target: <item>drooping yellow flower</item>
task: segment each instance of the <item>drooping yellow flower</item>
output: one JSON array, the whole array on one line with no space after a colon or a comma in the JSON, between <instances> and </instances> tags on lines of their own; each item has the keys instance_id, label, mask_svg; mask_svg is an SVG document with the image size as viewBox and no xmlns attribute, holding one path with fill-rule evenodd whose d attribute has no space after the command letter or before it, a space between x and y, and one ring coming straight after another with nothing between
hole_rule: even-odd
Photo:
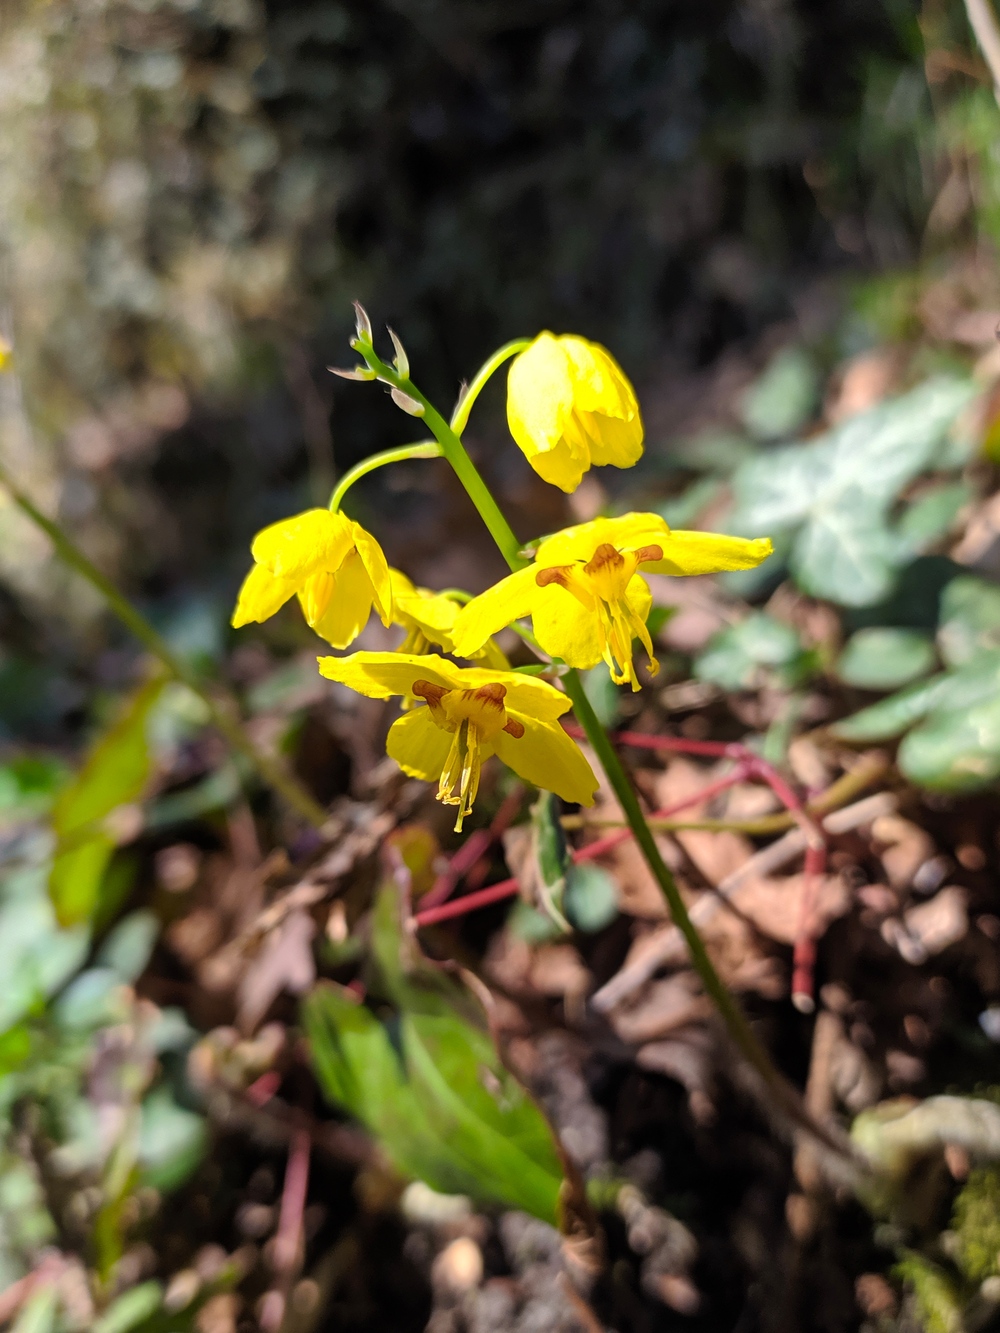
<instances>
[{"instance_id":1,"label":"drooping yellow flower","mask_svg":"<svg viewBox=\"0 0 1000 1333\"><path fill-rule=\"evenodd\" d=\"M592 466L632 467L642 455L643 428L638 404L632 386L610 353L603 347L576 336L555 336L545 331L512 361L508 378L507 413L510 432L534 469L543 479L569 493L577 489L583 474Z\"/></svg>"},{"instance_id":2,"label":"drooping yellow flower","mask_svg":"<svg viewBox=\"0 0 1000 1333\"><path fill-rule=\"evenodd\" d=\"M257 534L251 548L255 563L242 586L231 623L235 627L269 618L293 596L297 594L308 624L334 647L347 648L367 622L373 603L386 627L391 623L392 599L388 566L380 546L368 532L342 514L316 508L271 525Z\"/></svg>"},{"instance_id":3,"label":"drooping yellow flower","mask_svg":"<svg viewBox=\"0 0 1000 1333\"><path fill-rule=\"evenodd\" d=\"M632 643L638 637L647 652L651 675L658 669L646 622L652 602L650 589L638 570L679 576L754 568L773 551L769 538L749 539L691 531L671 531L665 521L655 514L631 513L618 518L601 518L563 530L541 542L532 565L512 574L470 602L458 615L452 634L456 653L465 657L487 637L514 620L531 615L535 637L544 651L576 668L588 669L604 659L616 684L630 683L634 691L640 689L633 662Z\"/></svg>"},{"instance_id":4,"label":"drooping yellow flower","mask_svg":"<svg viewBox=\"0 0 1000 1333\"><path fill-rule=\"evenodd\" d=\"M416 586L406 575L395 569L391 569L393 608L392 621L407 630L406 637L397 650L400 654L422 654L428 652L432 645L442 649L447 653L454 653L454 648L451 633L462 604L453 597ZM509 670L509 661L492 639L488 639L483 646L469 656L499 670Z\"/></svg>"},{"instance_id":5,"label":"drooping yellow flower","mask_svg":"<svg viewBox=\"0 0 1000 1333\"><path fill-rule=\"evenodd\" d=\"M459 832L476 799L483 760L494 754L526 781L576 803L591 805L598 783L585 757L556 720L571 707L569 699L547 682L523 674L479 668L460 668L437 655L359 652L344 658L326 657L318 659L321 674L370 697L383 698L399 695L424 701L394 722L388 734L387 751L407 774L429 781L439 780L437 799L458 808L455 830Z\"/></svg>"}]
</instances>

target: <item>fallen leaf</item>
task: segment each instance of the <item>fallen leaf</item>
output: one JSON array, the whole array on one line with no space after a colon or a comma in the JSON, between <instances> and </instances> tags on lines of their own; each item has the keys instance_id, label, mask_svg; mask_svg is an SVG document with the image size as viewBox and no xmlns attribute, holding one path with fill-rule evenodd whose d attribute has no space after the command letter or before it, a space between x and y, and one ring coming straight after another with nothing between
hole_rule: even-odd
<instances>
[{"instance_id":1,"label":"fallen leaf","mask_svg":"<svg viewBox=\"0 0 1000 1333\"><path fill-rule=\"evenodd\" d=\"M315 980L316 972L312 949L312 941L316 931L315 923L307 911L297 910L288 915L279 927L269 936L256 956L250 961L239 984L238 995L238 1024L243 1032L253 1031L278 995L284 990L296 996L309 989Z\"/></svg>"}]
</instances>

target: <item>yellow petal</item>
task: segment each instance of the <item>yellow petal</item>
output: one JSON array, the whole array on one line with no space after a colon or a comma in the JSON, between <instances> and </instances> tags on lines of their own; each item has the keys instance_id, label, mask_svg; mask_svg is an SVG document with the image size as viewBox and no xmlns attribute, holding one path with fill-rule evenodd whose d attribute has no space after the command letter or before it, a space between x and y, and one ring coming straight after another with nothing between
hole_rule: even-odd
<instances>
[{"instance_id":1,"label":"yellow petal","mask_svg":"<svg viewBox=\"0 0 1000 1333\"><path fill-rule=\"evenodd\" d=\"M545 722L519 712L511 715L524 726L524 733L519 739L501 731L492 741L494 750L504 763L525 780L545 790L551 791L566 800L584 805L591 805L599 784L587 760L579 748L557 722Z\"/></svg>"},{"instance_id":2,"label":"yellow petal","mask_svg":"<svg viewBox=\"0 0 1000 1333\"><path fill-rule=\"evenodd\" d=\"M536 567L554 566L579 560L588 561L600 545L609 544L617 549L635 550L648 545L662 545L672 532L661 516L651 513L629 513L616 518L599 518L563 530L547 538L539 546L535 555Z\"/></svg>"},{"instance_id":3,"label":"yellow petal","mask_svg":"<svg viewBox=\"0 0 1000 1333\"><path fill-rule=\"evenodd\" d=\"M337 681L369 697L385 699L395 695L409 695L414 680L425 679L448 690L460 686L461 670L437 655L423 655L361 651L346 657L322 657L318 659L320 673L326 678Z\"/></svg>"},{"instance_id":4,"label":"yellow petal","mask_svg":"<svg viewBox=\"0 0 1000 1333\"><path fill-rule=\"evenodd\" d=\"M252 544L252 553L256 562L265 566L277 577L299 581L317 570L335 571L354 544L349 519L325 509L313 509L268 526L258 533Z\"/></svg>"},{"instance_id":5,"label":"yellow petal","mask_svg":"<svg viewBox=\"0 0 1000 1333\"><path fill-rule=\"evenodd\" d=\"M585 440L574 429L567 432L566 426L573 414L574 390L570 360L560 340L545 331L512 362L508 376L507 417L511 434L533 468L548 482L568 492L575 490L584 472L590 465L590 454Z\"/></svg>"},{"instance_id":6,"label":"yellow petal","mask_svg":"<svg viewBox=\"0 0 1000 1333\"><path fill-rule=\"evenodd\" d=\"M449 597L429 593L425 590L416 589L410 594L401 594L394 580L394 612L407 618L428 632L428 637L439 634L446 637L434 640L443 643L447 639L449 650L451 646L451 632L461 608L459 603Z\"/></svg>"},{"instance_id":7,"label":"yellow petal","mask_svg":"<svg viewBox=\"0 0 1000 1333\"><path fill-rule=\"evenodd\" d=\"M633 466L643 455L643 430L637 413L635 419L625 420L591 413L586 416L586 427L589 438L591 462L594 466L613 465L619 467Z\"/></svg>"},{"instance_id":8,"label":"yellow petal","mask_svg":"<svg viewBox=\"0 0 1000 1333\"><path fill-rule=\"evenodd\" d=\"M773 552L772 542L767 538L748 539L719 534L690 531L673 531L667 540L656 542L663 548L664 560L644 564L642 568L646 571L671 575L698 575L747 569L757 566Z\"/></svg>"},{"instance_id":9,"label":"yellow petal","mask_svg":"<svg viewBox=\"0 0 1000 1333\"><path fill-rule=\"evenodd\" d=\"M519 713L526 712L546 720L553 720L569 710L570 700L549 683L530 676L481 668L461 668L436 654L413 654L359 651L346 657L322 657L318 659L320 673L327 678L340 682L369 697L382 698L410 694L414 680L422 679L449 689L478 689L483 685L500 682L506 689L505 705Z\"/></svg>"},{"instance_id":10,"label":"yellow petal","mask_svg":"<svg viewBox=\"0 0 1000 1333\"><path fill-rule=\"evenodd\" d=\"M345 648L351 644L367 623L371 610L375 591L365 565L358 551L352 550L344 560L336 574L316 576L331 580L333 585L328 601L318 616L310 619L307 600L300 594L307 620L317 633L335 648Z\"/></svg>"},{"instance_id":11,"label":"yellow petal","mask_svg":"<svg viewBox=\"0 0 1000 1333\"><path fill-rule=\"evenodd\" d=\"M550 585L540 590L532 614L532 624L534 633L544 651L576 668L587 669L594 666L601 660L602 654L598 617L595 612L586 608L569 592L557 585Z\"/></svg>"},{"instance_id":12,"label":"yellow petal","mask_svg":"<svg viewBox=\"0 0 1000 1333\"><path fill-rule=\"evenodd\" d=\"M482 594L476 597L460 610L451 632L456 655L467 657L482 647L489 637L515 620L530 614L541 591L535 582L536 568L529 566L506 577Z\"/></svg>"},{"instance_id":13,"label":"yellow petal","mask_svg":"<svg viewBox=\"0 0 1000 1333\"><path fill-rule=\"evenodd\" d=\"M262 565L254 565L243 582L231 623L236 628L251 622L261 622L271 617L295 594L295 582L276 578Z\"/></svg>"},{"instance_id":14,"label":"yellow petal","mask_svg":"<svg viewBox=\"0 0 1000 1333\"><path fill-rule=\"evenodd\" d=\"M392 622L392 586L389 569L385 556L378 542L359 524L353 522L350 524L353 541L363 563L373 590L372 600L384 625L388 627Z\"/></svg>"},{"instance_id":15,"label":"yellow petal","mask_svg":"<svg viewBox=\"0 0 1000 1333\"><path fill-rule=\"evenodd\" d=\"M452 740L452 734L436 725L427 707L421 705L404 714L390 727L386 743L387 752L408 775L428 781L437 781L445 764Z\"/></svg>"}]
</instances>

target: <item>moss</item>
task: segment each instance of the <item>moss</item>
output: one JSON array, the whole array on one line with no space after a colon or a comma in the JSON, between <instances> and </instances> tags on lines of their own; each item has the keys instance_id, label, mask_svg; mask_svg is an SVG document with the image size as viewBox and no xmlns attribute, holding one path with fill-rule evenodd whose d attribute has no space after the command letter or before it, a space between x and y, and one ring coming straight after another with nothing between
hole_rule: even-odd
<instances>
[{"instance_id":1,"label":"moss","mask_svg":"<svg viewBox=\"0 0 1000 1333\"><path fill-rule=\"evenodd\" d=\"M997 1273L1000 1254L1000 1167L991 1166L976 1169L971 1172L966 1183L956 1198L952 1226L959 1239L956 1259L963 1273L972 1281L979 1282Z\"/></svg>"}]
</instances>

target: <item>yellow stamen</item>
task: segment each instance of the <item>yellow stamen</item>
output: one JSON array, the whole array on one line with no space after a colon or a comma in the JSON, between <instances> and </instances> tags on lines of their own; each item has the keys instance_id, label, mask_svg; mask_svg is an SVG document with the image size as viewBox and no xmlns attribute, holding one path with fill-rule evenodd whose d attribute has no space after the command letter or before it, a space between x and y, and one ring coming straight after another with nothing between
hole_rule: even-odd
<instances>
[{"instance_id":1,"label":"yellow stamen","mask_svg":"<svg viewBox=\"0 0 1000 1333\"><path fill-rule=\"evenodd\" d=\"M418 678L412 685L412 694L425 700L436 725L454 735L440 778L437 799L443 803L459 806L455 831L461 831L464 818L471 812L479 787L482 762L482 746L503 730L517 740L524 735L524 726L515 719L507 719L505 707L506 687L498 682L488 683L474 690L452 690Z\"/></svg>"},{"instance_id":2,"label":"yellow stamen","mask_svg":"<svg viewBox=\"0 0 1000 1333\"><path fill-rule=\"evenodd\" d=\"M655 675L659 667L648 630L627 599L628 585L641 563L661 560L664 555L660 546L646 546L633 551L620 551L609 543L601 543L586 564L558 566L540 569L534 578L539 588L557 584L572 594L588 610L596 612L603 656L615 685L630 684L634 692L640 688L633 661L632 642L637 636L647 652L649 675Z\"/></svg>"}]
</instances>

